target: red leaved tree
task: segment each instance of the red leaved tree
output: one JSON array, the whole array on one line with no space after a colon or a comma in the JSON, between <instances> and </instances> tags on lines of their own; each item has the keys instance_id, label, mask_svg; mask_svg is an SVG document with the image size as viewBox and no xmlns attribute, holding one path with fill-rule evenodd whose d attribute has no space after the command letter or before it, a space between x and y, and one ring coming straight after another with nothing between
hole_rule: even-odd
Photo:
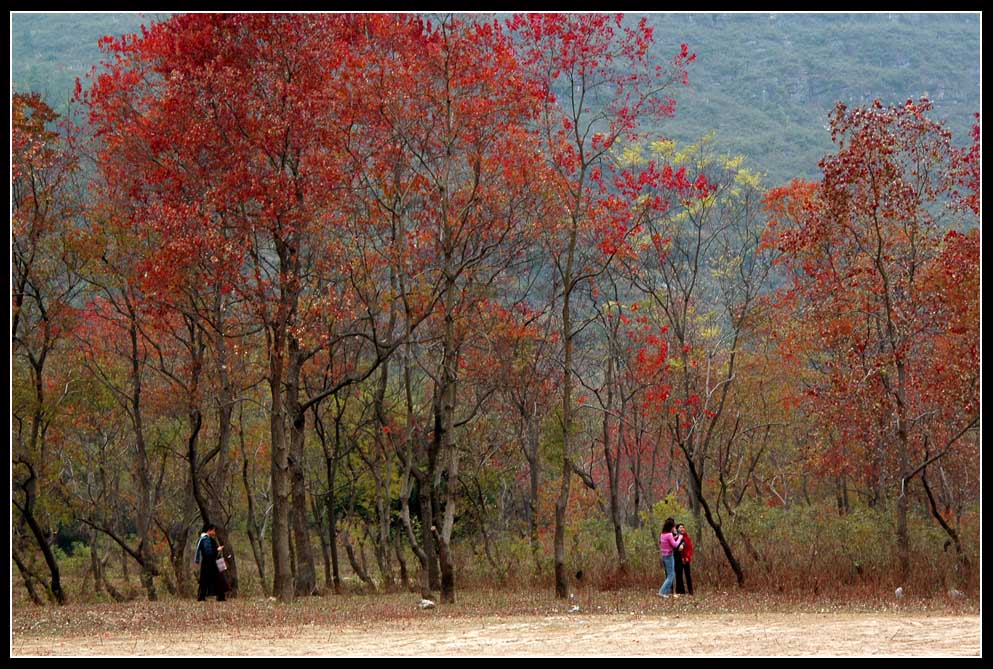
<instances>
[{"instance_id":1,"label":"red leaved tree","mask_svg":"<svg viewBox=\"0 0 993 669\"><path fill-rule=\"evenodd\" d=\"M420 352L418 362L431 388L430 416L417 416L409 403L405 438L397 444L403 461L405 490L412 477L418 484L422 531L418 539L407 526L408 536L422 564L422 592L431 594L436 551L442 600L455 601L455 563L451 544L455 518L461 448L455 431L475 414L473 407L460 405L464 397L456 389L473 387L465 382L464 359L485 332L479 311L485 297L503 283L508 269L533 239L544 197L540 176L544 167L531 126L540 111L540 88L528 84L508 36L498 23L470 23L451 17L436 25L425 23L416 31L384 33L378 56L371 54L368 99L376 102L363 119L363 133L348 144L358 184L357 217L390 244L384 246L390 273L389 284L397 286L403 307L389 318L408 336L418 324L434 345L422 351L408 350L408 357ZM409 383L414 358L405 358L405 382ZM379 387L382 394L386 382L384 369Z\"/></svg>"},{"instance_id":2,"label":"red leaved tree","mask_svg":"<svg viewBox=\"0 0 993 669\"><path fill-rule=\"evenodd\" d=\"M969 229L976 224L975 209L964 205L958 190L963 152L951 144L949 131L929 117L932 104L925 99L888 107L878 101L865 108L850 109L839 103L831 117L832 137L839 151L823 160L824 179L814 187L771 191L768 200L773 216L769 234L791 272L792 285L788 291L789 316L807 324L813 340L806 343L820 380L806 390L809 405L823 416L834 444L851 443L890 486L896 498L896 527L901 580L910 572L908 521L910 481L929 463L949 454L953 447L978 420L978 379L973 351L978 333L971 323L979 300L974 277L976 256L965 251L957 235L946 236L946 229ZM941 278L954 254L967 263L955 291ZM948 376L935 372L948 348L953 347L963 368ZM956 391L944 392L937 384L949 381ZM936 420L943 424L941 430L930 429Z\"/></svg>"},{"instance_id":3,"label":"red leaved tree","mask_svg":"<svg viewBox=\"0 0 993 669\"><path fill-rule=\"evenodd\" d=\"M17 94L12 95L11 136L11 277L12 369L13 388L30 388L28 393L12 393L12 502L18 514L12 537L12 556L35 603L42 602L32 586L33 572L29 565L23 528L27 527L36 549L40 550L51 578L45 587L59 604L66 603L60 571L48 541L51 530L46 499L52 491L57 470L48 434L72 378L60 378L58 387L53 382L61 370L55 361L77 314L72 302L79 286L72 236L79 200L73 189L73 176L77 170L77 160L66 139L53 128L58 116L38 95Z\"/></svg>"},{"instance_id":4,"label":"red leaved tree","mask_svg":"<svg viewBox=\"0 0 993 669\"><path fill-rule=\"evenodd\" d=\"M517 16L509 22L518 39L532 78L544 86L547 101L539 124L546 154L556 178L553 191L557 213L544 240L551 257L561 300L561 337L562 353L561 416L563 443L560 491L556 505L554 552L556 595L561 598L569 596L564 543L572 476L577 473L589 480L575 462L575 371L574 345L583 323L574 311L577 289L602 273L616 253L623 252L637 224L632 215L633 204L610 192L611 149L635 138L642 124L653 124L674 114L675 104L670 90L675 83L686 83L686 65L695 58L684 45L667 67L654 65L648 54L654 38L644 19L633 27L625 26L620 15L586 14L534 14Z\"/></svg>"},{"instance_id":5,"label":"red leaved tree","mask_svg":"<svg viewBox=\"0 0 993 669\"><path fill-rule=\"evenodd\" d=\"M305 494L301 472L306 400L301 394L302 366L350 323L348 300L335 304L336 290L328 290L328 277L347 276L350 263L336 230L342 221L336 201L342 181L342 136L351 124L346 87L336 86L351 41L362 39L364 19L339 15L183 15L142 31L143 35L104 40L103 47L115 56L85 94L101 144L100 164L108 182L119 186L135 213L130 220L140 233L159 242L147 259L148 272L160 290L179 293L167 301L196 317L198 327L208 334L222 395L219 407L220 439L228 435L235 390L225 378L230 294L243 302L244 317L262 326L266 344L271 417L275 592L284 600L315 591L314 564L307 531ZM290 565L290 529L294 532L296 569ZM376 344L373 366L386 357ZM210 514L210 500L202 500L202 513ZM191 452L190 466L196 474L196 454Z\"/></svg>"}]
</instances>

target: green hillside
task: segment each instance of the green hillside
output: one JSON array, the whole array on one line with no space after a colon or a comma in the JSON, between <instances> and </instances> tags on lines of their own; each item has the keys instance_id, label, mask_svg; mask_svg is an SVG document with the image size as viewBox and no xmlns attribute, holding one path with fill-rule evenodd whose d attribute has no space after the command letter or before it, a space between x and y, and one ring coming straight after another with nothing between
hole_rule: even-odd
<instances>
[{"instance_id":1,"label":"green hillside","mask_svg":"<svg viewBox=\"0 0 993 669\"><path fill-rule=\"evenodd\" d=\"M659 56L676 53L680 43L686 42L697 57L690 74L690 87L680 95L676 115L665 130L680 141L694 141L707 129L717 130L717 142L749 157L755 166L767 172L774 183L796 176L816 177L818 159L832 148L826 127L829 112L840 99L850 106L868 103L878 97L886 103L897 103L926 94L935 103L935 116L946 121L958 143L966 143L974 114L980 110L980 15L975 14L669 14L652 16Z\"/></svg>"},{"instance_id":2,"label":"green hillside","mask_svg":"<svg viewBox=\"0 0 993 669\"><path fill-rule=\"evenodd\" d=\"M118 13L71 13L55 14L11 14L11 84L13 89L20 91L29 90L43 94L50 104L57 109L64 109L77 77L82 78L101 60L101 54L97 44L101 36L140 32L141 24L149 25L159 15L143 13L124 14Z\"/></svg>"},{"instance_id":3,"label":"green hillside","mask_svg":"<svg viewBox=\"0 0 993 669\"><path fill-rule=\"evenodd\" d=\"M829 111L839 99L850 105L867 103L877 97L890 104L926 94L935 102L936 117L946 120L958 143L966 141L973 114L979 110L980 76L980 14L652 14L648 17L656 32L656 57L667 62L685 41L698 56L690 71L690 87L679 91L677 114L662 130L678 141L694 141L712 129L717 132L716 141L730 151L747 155L752 166L767 173L771 184L796 176L816 177L818 160L832 147L825 128ZM56 108L64 108L76 77L82 77L101 57L96 43L101 35L136 32L159 14L12 14L12 88L42 92Z\"/></svg>"}]
</instances>

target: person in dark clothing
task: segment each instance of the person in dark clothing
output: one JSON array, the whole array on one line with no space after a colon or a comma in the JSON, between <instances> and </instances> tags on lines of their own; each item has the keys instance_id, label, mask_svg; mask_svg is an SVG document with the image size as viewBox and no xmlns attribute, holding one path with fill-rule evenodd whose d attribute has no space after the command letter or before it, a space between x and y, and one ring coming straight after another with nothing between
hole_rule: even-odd
<instances>
[{"instance_id":1,"label":"person in dark clothing","mask_svg":"<svg viewBox=\"0 0 993 669\"><path fill-rule=\"evenodd\" d=\"M693 595L693 589L690 563L691 565L693 546L684 524L678 524L677 529L678 533L682 536L683 542L675 553L675 593Z\"/></svg>"},{"instance_id":2,"label":"person in dark clothing","mask_svg":"<svg viewBox=\"0 0 993 669\"><path fill-rule=\"evenodd\" d=\"M216 536L216 527L212 524L207 524L200 536L196 551L194 562L199 565L199 587L197 600L202 601L211 596L216 596L218 601L225 601L225 595L230 589L225 577L219 569L216 561L221 555L224 545L219 545Z\"/></svg>"}]
</instances>

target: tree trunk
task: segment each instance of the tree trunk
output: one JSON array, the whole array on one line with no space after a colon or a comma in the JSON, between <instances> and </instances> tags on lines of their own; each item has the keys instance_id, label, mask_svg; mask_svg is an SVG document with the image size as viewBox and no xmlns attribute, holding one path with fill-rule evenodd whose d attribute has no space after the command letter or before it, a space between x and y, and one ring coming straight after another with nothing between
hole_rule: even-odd
<instances>
[{"instance_id":1,"label":"tree trunk","mask_svg":"<svg viewBox=\"0 0 993 669\"><path fill-rule=\"evenodd\" d=\"M611 447L610 418L613 407L614 362L612 354L608 358L605 384L607 388L607 394L602 423L604 456L608 471L610 515L614 533L615 546L617 553L619 571L623 574L627 572L627 564L620 513L618 492L620 460L620 446L615 454ZM619 420L619 430L623 429ZM622 437L617 441L622 444Z\"/></svg>"},{"instance_id":2,"label":"tree trunk","mask_svg":"<svg viewBox=\"0 0 993 669\"><path fill-rule=\"evenodd\" d=\"M573 378L572 368L573 346L571 303L573 275L573 265L578 239L578 203L572 213L573 217L565 270L563 276L562 330L564 347L562 409L562 438L563 450L560 489L555 509L554 558L554 568L556 596L561 599L568 598L569 590L565 562L565 541L566 515L570 494L571 479L573 474L572 457L572 400Z\"/></svg>"},{"instance_id":3,"label":"tree trunk","mask_svg":"<svg viewBox=\"0 0 993 669\"><path fill-rule=\"evenodd\" d=\"M437 543L435 539L435 529L434 504L432 497L432 485L430 480L418 481L418 488L421 519L422 546L427 560L427 571L429 587L429 591L441 591L441 575L438 560L438 554Z\"/></svg>"},{"instance_id":4,"label":"tree trunk","mask_svg":"<svg viewBox=\"0 0 993 669\"><path fill-rule=\"evenodd\" d=\"M38 606L43 606L44 602L37 593L33 583L34 577L21 557L19 552L13 545L11 555L22 577L22 580L30 598L33 603Z\"/></svg>"},{"instance_id":5,"label":"tree trunk","mask_svg":"<svg viewBox=\"0 0 993 669\"><path fill-rule=\"evenodd\" d=\"M285 417L282 387L283 381L282 356L282 336L274 335L275 340L272 345L269 383L272 402L270 422L271 444L271 478L273 502L272 548L274 571L273 593L280 601L288 602L293 600L294 588L290 550L290 488L289 451L285 430Z\"/></svg>"},{"instance_id":6,"label":"tree trunk","mask_svg":"<svg viewBox=\"0 0 993 669\"><path fill-rule=\"evenodd\" d=\"M337 513L336 480L338 464L342 456L341 447L341 425L344 412L344 407L336 396L335 401L338 411L334 418L334 436L332 445L329 450L328 437L324 423L321 418L318 405L313 405L315 430L320 440L325 460L325 466L327 481L327 493L325 497L325 509L327 517L327 541L330 560L330 575L326 577L326 587L331 588L336 594L340 594L342 585L340 573L337 540Z\"/></svg>"},{"instance_id":7,"label":"tree trunk","mask_svg":"<svg viewBox=\"0 0 993 669\"><path fill-rule=\"evenodd\" d=\"M58 604L65 604L67 599L61 584L61 573L53 552L49 544L45 533L34 515L33 510L36 497L37 479L33 467L25 463L29 471L29 477L21 486L25 493L25 501L23 507L14 499L14 504L20 512L23 519L27 525L48 567L51 578L49 589Z\"/></svg>"},{"instance_id":8,"label":"tree trunk","mask_svg":"<svg viewBox=\"0 0 993 669\"><path fill-rule=\"evenodd\" d=\"M698 500L708 523L713 530L718 541L721 546L729 565L734 573L739 587L744 587L745 579L743 571L730 546L722 530L721 524L716 521L704 496L700 494ZM683 450L691 476L691 480L696 482L695 490L701 490L702 487L698 472L691 457L684 446Z\"/></svg>"},{"instance_id":9,"label":"tree trunk","mask_svg":"<svg viewBox=\"0 0 993 669\"><path fill-rule=\"evenodd\" d=\"M898 359L897 366L898 385L896 394L897 404L897 430L899 453L899 464L901 475L901 489L897 504L897 533L901 583L906 583L910 575L910 541L908 527L909 498L904 481L911 469L910 458L910 447L908 429L908 419L906 405L906 391L907 385L905 365Z\"/></svg>"},{"instance_id":10,"label":"tree trunk","mask_svg":"<svg viewBox=\"0 0 993 669\"><path fill-rule=\"evenodd\" d=\"M94 530L90 529L88 536L85 537L90 550L90 571L94 577L93 592L98 594L104 590L103 577L103 566L99 558L96 540L98 533Z\"/></svg>"},{"instance_id":11,"label":"tree trunk","mask_svg":"<svg viewBox=\"0 0 993 669\"><path fill-rule=\"evenodd\" d=\"M327 499L326 506L328 521L328 539L331 561L331 571L332 585L335 593L341 593L341 581L337 543L338 535L337 525L338 521L336 509L336 498L334 490L335 471L337 467L329 462L327 466L330 484L330 488Z\"/></svg>"},{"instance_id":12,"label":"tree trunk","mask_svg":"<svg viewBox=\"0 0 993 669\"><path fill-rule=\"evenodd\" d=\"M537 576L540 572L540 546L538 528L539 460L539 430L536 416L528 413L527 402L523 401L520 406L523 430L524 452L529 468L529 487L527 503L527 512L528 534L534 567L534 572Z\"/></svg>"},{"instance_id":13,"label":"tree trunk","mask_svg":"<svg viewBox=\"0 0 993 669\"><path fill-rule=\"evenodd\" d=\"M389 365L384 363L381 367L374 395L374 411L377 423L375 437L376 453L366 460L375 480L376 502L377 535L374 542L375 555L383 581L383 587L386 592L394 592L396 584L392 569L391 555L392 545L390 538L391 500L390 484L392 480L392 459L389 446L386 442L389 425L385 404L385 397L389 379ZM396 319L394 310L391 320L391 331ZM380 457L382 461L382 472L378 468Z\"/></svg>"},{"instance_id":14,"label":"tree trunk","mask_svg":"<svg viewBox=\"0 0 993 669\"><path fill-rule=\"evenodd\" d=\"M443 603L455 603L455 567L451 544L454 522L459 470L459 459L454 440L454 416L456 401L456 372L458 353L454 340L454 322L450 312L446 316L445 337L446 343L444 357L444 387L441 393L438 408L442 411L436 424L441 425L437 465L439 469L435 482L444 502L442 509L441 528L436 537L437 541L441 572L441 596ZM446 475L443 481L439 481L442 467Z\"/></svg>"},{"instance_id":15,"label":"tree trunk","mask_svg":"<svg viewBox=\"0 0 993 669\"><path fill-rule=\"evenodd\" d=\"M333 581L331 571L331 566L330 553L327 528L323 519L324 515L319 502L317 496L311 495L311 511L313 514L320 543L322 561L324 570L325 586L324 591L333 590Z\"/></svg>"},{"instance_id":16,"label":"tree trunk","mask_svg":"<svg viewBox=\"0 0 993 669\"><path fill-rule=\"evenodd\" d=\"M240 588L239 567L235 544L227 530L231 519L225 516L223 495L231 488L231 479L235 474L229 468L236 465L228 459L231 454L230 444L233 428L233 415L237 401L235 387L231 379L229 371L227 341L223 328L226 307L223 294L217 289L213 309L214 327L214 350L218 380L217 411L217 446L216 453L217 463L209 476L208 497L210 514L225 547L224 553L228 564L226 575L231 590L226 597L236 597Z\"/></svg>"},{"instance_id":17,"label":"tree trunk","mask_svg":"<svg viewBox=\"0 0 993 669\"><path fill-rule=\"evenodd\" d=\"M412 492L413 482L412 464L413 454L408 452L408 460L401 484L400 500L401 504L401 519L410 545L420 563L419 580L418 585L420 589L422 598L432 600L433 596L429 574L429 567L430 559L427 553L418 542L414 532L410 516L409 501ZM419 489L423 487L419 482ZM418 499L420 503L420 493Z\"/></svg>"},{"instance_id":18,"label":"tree trunk","mask_svg":"<svg viewBox=\"0 0 993 669\"><path fill-rule=\"evenodd\" d=\"M137 527L139 564L141 571L139 577L149 601L158 601L154 578L158 572L155 555L152 546L152 534L153 516L156 502L149 457L144 437L142 396L143 388L143 360L139 345L139 331L136 312L127 298L131 352L130 378L132 393L130 398L130 415L134 432L137 456L136 463L138 488L136 492L138 500L136 522Z\"/></svg>"},{"instance_id":19,"label":"tree trunk","mask_svg":"<svg viewBox=\"0 0 993 669\"><path fill-rule=\"evenodd\" d=\"M402 547L402 543L399 532L393 533L393 545L400 571L400 578L401 584L404 590L409 592L413 591L412 585L410 581L408 568L406 559L404 557Z\"/></svg>"},{"instance_id":20,"label":"tree trunk","mask_svg":"<svg viewBox=\"0 0 993 669\"><path fill-rule=\"evenodd\" d=\"M261 586L266 596L270 596L272 592L266 575L264 549L262 540L257 522L257 516L255 498L250 481L249 472L249 464L243 430L239 424L239 438L242 456L242 478L248 504L247 531L254 558L259 574ZM238 420L241 421L241 413Z\"/></svg>"},{"instance_id":21,"label":"tree trunk","mask_svg":"<svg viewBox=\"0 0 993 669\"><path fill-rule=\"evenodd\" d=\"M366 584L371 592L376 592L377 588L375 583L368 575L363 564L357 558L350 538L350 534L347 529L343 529L340 534L343 543L345 547L347 556L354 572L358 576L362 582Z\"/></svg>"},{"instance_id":22,"label":"tree trunk","mask_svg":"<svg viewBox=\"0 0 993 669\"><path fill-rule=\"evenodd\" d=\"M958 532L947 523L938 510L937 503L927 479L926 468L921 475L922 483L928 498L931 512L933 517L949 537L955 548L956 554L956 567L954 571L956 583L959 587L965 587L969 566L969 562L961 543ZM944 545L947 551L948 542Z\"/></svg>"},{"instance_id":23,"label":"tree trunk","mask_svg":"<svg viewBox=\"0 0 993 669\"><path fill-rule=\"evenodd\" d=\"M304 473L303 469L306 414L300 402L300 377L303 358L296 336L289 335L289 355L290 363L287 373L285 397L290 420L289 478L292 504L289 512L291 518L296 561L294 592L295 596L309 596L316 593L316 572L310 539Z\"/></svg>"},{"instance_id":24,"label":"tree trunk","mask_svg":"<svg viewBox=\"0 0 993 669\"><path fill-rule=\"evenodd\" d=\"M441 575L441 598L444 603L455 603L455 578L454 561L449 543L440 536L438 541Z\"/></svg>"},{"instance_id":25,"label":"tree trunk","mask_svg":"<svg viewBox=\"0 0 993 669\"><path fill-rule=\"evenodd\" d=\"M126 601L126 597L116 589L113 585L106 577L105 567L108 557L100 558L98 540L100 535L95 529L91 529L88 539L90 550L92 571L94 575L94 591L98 593L105 589L112 598L117 602L121 602Z\"/></svg>"}]
</instances>

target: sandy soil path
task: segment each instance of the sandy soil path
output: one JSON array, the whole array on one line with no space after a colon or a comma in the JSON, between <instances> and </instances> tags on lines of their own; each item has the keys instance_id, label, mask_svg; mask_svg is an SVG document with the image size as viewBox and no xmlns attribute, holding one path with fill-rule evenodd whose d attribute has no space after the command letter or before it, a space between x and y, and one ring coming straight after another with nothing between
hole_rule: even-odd
<instances>
[{"instance_id":1,"label":"sandy soil path","mask_svg":"<svg viewBox=\"0 0 993 669\"><path fill-rule=\"evenodd\" d=\"M680 649L684 654L726 656L824 655L829 656L957 656L981 655L981 625L979 616L905 616L878 614L800 614L670 615L572 615L451 619L432 618L329 629L315 625L230 630L224 638L213 638L208 633L182 634L173 632L132 635L69 636L58 639L13 635L11 655L39 655L180 656L201 654L227 656L523 656L658 655Z\"/></svg>"}]
</instances>

